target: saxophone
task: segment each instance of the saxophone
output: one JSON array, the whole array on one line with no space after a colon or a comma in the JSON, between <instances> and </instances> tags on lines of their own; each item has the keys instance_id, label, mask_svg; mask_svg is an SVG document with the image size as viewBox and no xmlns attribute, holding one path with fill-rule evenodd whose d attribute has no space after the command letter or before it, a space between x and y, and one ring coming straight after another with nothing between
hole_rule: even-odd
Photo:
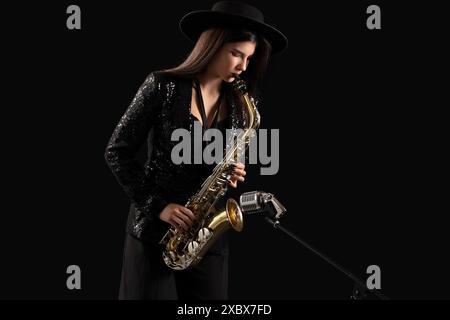
<instances>
[{"instance_id":1,"label":"saxophone","mask_svg":"<svg viewBox=\"0 0 450 320\"><path fill-rule=\"evenodd\" d=\"M226 192L232 166L248 146L260 124L260 116L258 111L247 91L245 83L242 79L237 78L233 83L233 87L244 102L244 110L246 118L243 129L233 142L232 146L227 151L221 162L217 164L212 173L203 183L197 193L190 198L185 206L193 212L196 217L192 226L187 230L179 230L173 227L169 229L160 242L164 247L163 252L163 259L167 266L175 270L183 270L195 265L200 261L214 242L230 227L237 231L243 231L243 215L238 203L232 198L228 199L224 209L216 211L215 204Z\"/></svg>"}]
</instances>

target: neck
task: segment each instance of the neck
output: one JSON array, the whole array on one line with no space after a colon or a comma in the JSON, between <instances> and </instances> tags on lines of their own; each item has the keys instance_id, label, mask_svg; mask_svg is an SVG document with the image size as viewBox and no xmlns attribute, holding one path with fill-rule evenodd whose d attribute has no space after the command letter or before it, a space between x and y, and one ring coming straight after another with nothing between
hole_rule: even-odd
<instances>
[{"instance_id":1,"label":"neck","mask_svg":"<svg viewBox=\"0 0 450 320\"><path fill-rule=\"evenodd\" d=\"M206 94L211 95L217 95L219 94L221 89L222 83L223 82L221 78L206 71L206 72L203 73L198 75L198 79L203 92Z\"/></svg>"}]
</instances>

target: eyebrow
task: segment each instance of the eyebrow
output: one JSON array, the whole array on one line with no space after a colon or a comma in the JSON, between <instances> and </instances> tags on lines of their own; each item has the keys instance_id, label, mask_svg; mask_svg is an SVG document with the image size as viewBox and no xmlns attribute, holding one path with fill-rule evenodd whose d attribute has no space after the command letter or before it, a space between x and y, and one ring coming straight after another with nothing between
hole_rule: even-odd
<instances>
[{"instance_id":1,"label":"eyebrow","mask_svg":"<svg viewBox=\"0 0 450 320\"><path fill-rule=\"evenodd\" d=\"M242 55L245 56L244 52L241 51L235 48L232 48L232 50L236 51ZM251 55L248 56L251 57L255 54L254 53Z\"/></svg>"}]
</instances>

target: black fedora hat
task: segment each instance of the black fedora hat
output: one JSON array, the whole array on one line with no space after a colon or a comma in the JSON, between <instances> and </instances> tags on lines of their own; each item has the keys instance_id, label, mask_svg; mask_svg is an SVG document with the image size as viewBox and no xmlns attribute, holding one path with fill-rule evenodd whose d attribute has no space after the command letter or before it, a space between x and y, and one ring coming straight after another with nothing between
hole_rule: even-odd
<instances>
[{"instance_id":1,"label":"black fedora hat","mask_svg":"<svg viewBox=\"0 0 450 320\"><path fill-rule=\"evenodd\" d=\"M288 46L288 41L284 34L272 26L264 22L264 18L262 12L256 8L250 5L244 3L231 1L222 1L213 5L212 10L203 10L190 12L181 18L179 25L180 29L183 34L193 41L196 41L202 32L211 27L219 27L242 26L256 32L265 38L272 46L272 52L277 53L282 51Z\"/></svg>"}]
</instances>

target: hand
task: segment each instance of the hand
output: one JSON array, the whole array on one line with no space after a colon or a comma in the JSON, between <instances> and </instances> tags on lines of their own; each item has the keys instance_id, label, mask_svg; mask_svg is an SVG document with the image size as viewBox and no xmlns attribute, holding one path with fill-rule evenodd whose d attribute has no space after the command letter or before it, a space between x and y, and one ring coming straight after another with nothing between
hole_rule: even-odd
<instances>
[{"instance_id":1,"label":"hand","mask_svg":"<svg viewBox=\"0 0 450 320\"><path fill-rule=\"evenodd\" d=\"M177 229L181 229L185 230L189 229L192 225L194 220L195 220L195 216L192 211L183 206L174 203L170 203L165 207L159 215L159 218L163 221L168 223Z\"/></svg>"},{"instance_id":2,"label":"hand","mask_svg":"<svg viewBox=\"0 0 450 320\"><path fill-rule=\"evenodd\" d=\"M246 175L245 166L244 164L240 163L236 163L235 165L234 163L234 168L232 172L231 171L231 176L227 184L234 188L238 187L237 186L237 182L239 181L241 182L245 181L244 175L245 176Z\"/></svg>"}]
</instances>

